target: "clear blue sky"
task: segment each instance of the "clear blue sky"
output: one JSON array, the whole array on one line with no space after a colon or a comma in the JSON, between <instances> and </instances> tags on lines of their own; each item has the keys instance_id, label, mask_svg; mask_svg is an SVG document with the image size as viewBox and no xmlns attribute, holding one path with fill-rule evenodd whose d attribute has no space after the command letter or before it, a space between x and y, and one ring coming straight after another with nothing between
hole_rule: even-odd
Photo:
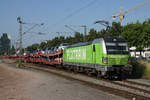
<instances>
[{"instance_id":1,"label":"clear blue sky","mask_svg":"<svg viewBox=\"0 0 150 100\"><path fill-rule=\"evenodd\" d=\"M24 37L24 41L23 45L25 46L30 45L34 43L38 43L42 41L51 39L58 35L58 34L54 32L72 32L72 31L63 26L65 25L87 25L88 29L93 28L99 30L104 27L97 24L95 25L92 23L97 20L106 20L110 22L112 22L113 21L111 17L113 15L119 13L120 7L122 7L124 12L125 11L129 9L133 8L145 2L150 1L148 0L0 0L0 35L3 33L8 33L11 37L14 43L18 38L18 29L17 16L21 16L24 22L29 23L44 23L44 26L34 28L31 33L27 33ZM147 5L127 14L124 19L123 22L124 25L128 23L137 21L138 20L142 22L144 20L150 18L150 5ZM34 24L29 24L31 25L23 25L23 31L25 31L29 28ZM78 31L83 32L83 28L77 27L71 27ZM46 33L46 35L38 35L35 33L40 32ZM68 35L72 35L70 34L65 33L61 35L63 35L67 36ZM118 19L114 20L118 22Z\"/></svg>"}]
</instances>

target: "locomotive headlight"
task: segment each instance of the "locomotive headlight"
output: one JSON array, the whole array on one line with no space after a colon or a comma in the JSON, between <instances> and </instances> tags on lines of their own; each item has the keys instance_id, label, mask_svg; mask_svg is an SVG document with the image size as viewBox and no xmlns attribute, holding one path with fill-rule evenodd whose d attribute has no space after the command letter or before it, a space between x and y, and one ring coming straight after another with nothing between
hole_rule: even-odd
<instances>
[{"instance_id":1,"label":"locomotive headlight","mask_svg":"<svg viewBox=\"0 0 150 100\"><path fill-rule=\"evenodd\" d=\"M103 61L104 64L107 64L108 62L108 58L103 57L102 61Z\"/></svg>"}]
</instances>

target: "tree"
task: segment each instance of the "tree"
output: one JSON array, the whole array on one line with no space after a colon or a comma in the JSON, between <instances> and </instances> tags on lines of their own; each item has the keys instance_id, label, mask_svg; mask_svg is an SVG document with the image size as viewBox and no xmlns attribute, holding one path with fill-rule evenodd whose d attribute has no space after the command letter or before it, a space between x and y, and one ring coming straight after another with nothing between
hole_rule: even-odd
<instances>
[{"instance_id":1,"label":"tree","mask_svg":"<svg viewBox=\"0 0 150 100\"><path fill-rule=\"evenodd\" d=\"M84 37L82 33L81 35L79 32L76 32L74 38L74 43L83 42L84 41Z\"/></svg>"},{"instance_id":2,"label":"tree","mask_svg":"<svg viewBox=\"0 0 150 100\"><path fill-rule=\"evenodd\" d=\"M27 47L27 51L34 52L34 51L39 49L39 44L35 43L37 44L32 44L32 45Z\"/></svg>"},{"instance_id":3,"label":"tree","mask_svg":"<svg viewBox=\"0 0 150 100\"><path fill-rule=\"evenodd\" d=\"M128 43L130 47L135 46L136 48L136 50L140 51L140 53L142 52L144 48L149 46L150 40L148 38L150 34L150 24L146 23L148 22L146 21L142 23L141 24L138 20L135 24L133 23L127 24L127 25L123 27L122 37L126 39L127 39Z\"/></svg>"},{"instance_id":4,"label":"tree","mask_svg":"<svg viewBox=\"0 0 150 100\"><path fill-rule=\"evenodd\" d=\"M16 51L14 47L13 45L9 51L9 55L10 53L11 55L17 53L14 51Z\"/></svg>"},{"instance_id":5,"label":"tree","mask_svg":"<svg viewBox=\"0 0 150 100\"><path fill-rule=\"evenodd\" d=\"M150 19L146 20L143 22L143 43L144 47L149 47L150 45Z\"/></svg>"},{"instance_id":6,"label":"tree","mask_svg":"<svg viewBox=\"0 0 150 100\"><path fill-rule=\"evenodd\" d=\"M3 33L3 34L0 39L0 50L1 54L5 54L3 53L8 54L8 52L10 49L10 39L8 37L7 33Z\"/></svg>"},{"instance_id":7,"label":"tree","mask_svg":"<svg viewBox=\"0 0 150 100\"><path fill-rule=\"evenodd\" d=\"M113 22L111 27L107 30L107 36L120 36L122 32L122 25L121 27L120 23Z\"/></svg>"},{"instance_id":8,"label":"tree","mask_svg":"<svg viewBox=\"0 0 150 100\"><path fill-rule=\"evenodd\" d=\"M90 29L89 34L87 39L89 40L87 41L91 41L98 37L98 34L96 30L94 29Z\"/></svg>"},{"instance_id":9,"label":"tree","mask_svg":"<svg viewBox=\"0 0 150 100\"><path fill-rule=\"evenodd\" d=\"M41 42L39 46L39 49L46 49L47 44L45 43L47 42Z\"/></svg>"}]
</instances>

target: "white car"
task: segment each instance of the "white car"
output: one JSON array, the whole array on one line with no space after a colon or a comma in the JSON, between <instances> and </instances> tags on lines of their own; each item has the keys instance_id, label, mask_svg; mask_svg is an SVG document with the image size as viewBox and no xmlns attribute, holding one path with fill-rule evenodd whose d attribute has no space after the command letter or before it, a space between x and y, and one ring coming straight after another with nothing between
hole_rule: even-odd
<instances>
[{"instance_id":1,"label":"white car","mask_svg":"<svg viewBox=\"0 0 150 100\"><path fill-rule=\"evenodd\" d=\"M150 50L147 50L144 52L146 60L150 60Z\"/></svg>"},{"instance_id":2,"label":"white car","mask_svg":"<svg viewBox=\"0 0 150 100\"><path fill-rule=\"evenodd\" d=\"M65 50L63 49L68 47L68 44L66 43L62 43L64 44L60 44L60 47L59 45L58 50Z\"/></svg>"}]
</instances>

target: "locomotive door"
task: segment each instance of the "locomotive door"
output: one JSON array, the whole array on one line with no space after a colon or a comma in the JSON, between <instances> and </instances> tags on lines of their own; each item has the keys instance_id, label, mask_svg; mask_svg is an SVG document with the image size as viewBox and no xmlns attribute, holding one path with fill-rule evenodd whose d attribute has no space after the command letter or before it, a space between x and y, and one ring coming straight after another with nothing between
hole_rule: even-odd
<instances>
[{"instance_id":1,"label":"locomotive door","mask_svg":"<svg viewBox=\"0 0 150 100\"><path fill-rule=\"evenodd\" d=\"M94 43L93 45L93 55L92 53L93 57L93 62L95 68L96 60L96 48Z\"/></svg>"}]
</instances>

